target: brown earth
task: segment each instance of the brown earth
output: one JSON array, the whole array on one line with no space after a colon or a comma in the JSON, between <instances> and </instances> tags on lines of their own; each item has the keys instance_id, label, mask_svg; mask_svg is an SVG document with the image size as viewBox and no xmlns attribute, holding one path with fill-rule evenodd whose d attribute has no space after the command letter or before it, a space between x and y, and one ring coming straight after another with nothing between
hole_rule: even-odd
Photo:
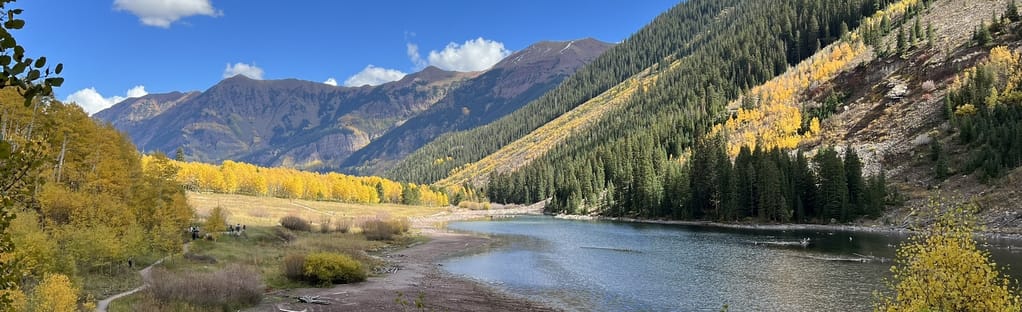
<instances>
[{"instance_id":1,"label":"brown earth","mask_svg":"<svg viewBox=\"0 0 1022 312\"><path fill-rule=\"evenodd\" d=\"M803 146L807 151L822 146L833 146L840 150L849 147L856 149L864 164L864 173L873 174L885 170L889 189L896 191L905 202L901 205L890 206L884 216L876 220L861 220L856 224L867 227L892 228L919 228L931 223L936 215L930 208L932 199L943 208L952 207L968 202L977 202L979 209L976 216L984 232L990 235L1022 235L1022 180L1022 169L1011 170L1003 177L988 184L980 183L972 173L955 171L970 159L971 151L956 140L955 130L943 116L943 99L955 75L987 58L989 47L978 47L969 41L973 30L983 22L988 22L993 14L1002 14L1008 0L973 1L949 0L935 2L918 17L923 25L932 24L936 38L931 49L922 43L904 55L881 57L874 53L867 53L837 77L804 91L802 96L811 107L834 92L842 92L847 96L838 113L823 122L824 132L814 141ZM928 159L929 142L939 140L949 156L952 176L945 180L937 180L934 175L934 163ZM995 37L996 43L1018 51L1022 45L1022 39L1009 33ZM881 46L894 46L896 31L888 35ZM905 27L909 30L913 23L910 19Z\"/></svg>"},{"instance_id":2,"label":"brown earth","mask_svg":"<svg viewBox=\"0 0 1022 312\"><path fill-rule=\"evenodd\" d=\"M536 211L535 207L482 211L463 210L452 213L442 213L413 221L413 225L420 234L430 238L427 242L404 249L387 252L382 255L396 271L382 276L370 277L367 281L353 284L337 285L331 288L306 288L281 291L269 294L260 305L245 311L305 311L309 312L332 311L557 311L538 303L504 293L479 282L453 275L442 269L441 262L451 257L484 251L500 242L490 237L452 232L436 228L435 223L469 218L490 217ZM318 296L331 304L326 305L298 303L298 296Z\"/></svg>"}]
</instances>

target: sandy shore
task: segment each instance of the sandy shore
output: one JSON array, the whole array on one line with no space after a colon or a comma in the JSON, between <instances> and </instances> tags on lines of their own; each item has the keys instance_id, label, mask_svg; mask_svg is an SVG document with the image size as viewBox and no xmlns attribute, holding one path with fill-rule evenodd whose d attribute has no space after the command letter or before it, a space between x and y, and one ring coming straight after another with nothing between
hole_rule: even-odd
<instances>
[{"instance_id":1,"label":"sandy shore","mask_svg":"<svg viewBox=\"0 0 1022 312\"><path fill-rule=\"evenodd\" d=\"M269 294L260 305L245 311L420 311L557 311L531 301L506 294L484 284L447 273L439 263L450 257L484 250L493 246L497 241L488 237L450 232L436 227L435 223L467 219L484 218L495 215L532 214L537 212L534 206L517 208L485 211L459 211L452 213L443 213L413 220L413 225L420 234L429 238L428 242L408 248L388 252L383 255L398 271L377 277L370 277L366 282L335 286L331 288L305 288L282 291ZM317 296L331 304L324 305L297 303L296 296ZM424 308L417 308L416 301L420 297ZM406 305L398 304L398 299L406 301Z\"/></svg>"}]
</instances>

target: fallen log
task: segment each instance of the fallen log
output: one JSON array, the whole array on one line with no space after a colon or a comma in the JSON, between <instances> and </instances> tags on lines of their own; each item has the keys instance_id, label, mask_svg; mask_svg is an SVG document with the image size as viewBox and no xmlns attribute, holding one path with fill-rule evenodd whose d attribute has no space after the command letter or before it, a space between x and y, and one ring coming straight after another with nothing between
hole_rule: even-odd
<instances>
[{"instance_id":1,"label":"fallen log","mask_svg":"<svg viewBox=\"0 0 1022 312\"><path fill-rule=\"evenodd\" d=\"M312 304L329 305L330 303L329 301L323 300L318 296L300 296L297 298L299 302Z\"/></svg>"}]
</instances>

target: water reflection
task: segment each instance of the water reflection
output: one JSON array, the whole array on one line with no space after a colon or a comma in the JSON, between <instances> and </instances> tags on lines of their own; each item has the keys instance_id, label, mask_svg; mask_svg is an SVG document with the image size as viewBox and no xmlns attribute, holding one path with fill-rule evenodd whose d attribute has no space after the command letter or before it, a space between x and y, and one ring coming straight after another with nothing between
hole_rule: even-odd
<instances>
[{"instance_id":1,"label":"water reflection","mask_svg":"<svg viewBox=\"0 0 1022 312\"><path fill-rule=\"evenodd\" d=\"M452 229L500 235L508 239L509 243L488 252L448 260L444 267L451 272L480 280L533 299L570 310L631 311L718 311L724 303L734 311L870 311L873 292L881 288L891 263L872 262L866 263L826 260L869 257L877 259L894 257L896 245L906 236L885 234L843 232L742 230L670 225L600 222L569 221L542 217L518 217L510 220L450 223ZM992 253L999 263L1018 263L1022 248L992 248ZM795 242L795 246L767 246L756 242ZM805 249L796 243L807 237L813 243ZM991 242L992 246L1012 246L1016 241Z\"/></svg>"}]
</instances>

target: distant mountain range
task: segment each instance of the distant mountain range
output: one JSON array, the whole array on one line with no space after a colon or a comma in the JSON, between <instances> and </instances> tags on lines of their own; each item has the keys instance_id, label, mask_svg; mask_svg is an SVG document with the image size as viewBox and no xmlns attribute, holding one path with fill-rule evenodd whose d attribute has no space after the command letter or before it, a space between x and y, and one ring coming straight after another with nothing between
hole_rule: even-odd
<instances>
[{"instance_id":1,"label":"distant mountain range","mask_svg":"<svg viewBox=\"0 0 1022 312\"><path fill-rule=\"evenodd\" d=\"M489 70L469 73L445 71L431 66L396 81L377 86L339 87L304 80L255 80L239 75L222 81L203 92L153 94L125 100L95 114L94 118L107 122L128 135L142 151L162 151L169 154L181 147L188 160L216 163L229 159L269 166L284 166L317 170L340 170L373 173L386 169L389 164L444 133L476 127L500 118L543 94L613 45L592 39L537 43L509 56Z\"/></svg>"}]
</instances>

